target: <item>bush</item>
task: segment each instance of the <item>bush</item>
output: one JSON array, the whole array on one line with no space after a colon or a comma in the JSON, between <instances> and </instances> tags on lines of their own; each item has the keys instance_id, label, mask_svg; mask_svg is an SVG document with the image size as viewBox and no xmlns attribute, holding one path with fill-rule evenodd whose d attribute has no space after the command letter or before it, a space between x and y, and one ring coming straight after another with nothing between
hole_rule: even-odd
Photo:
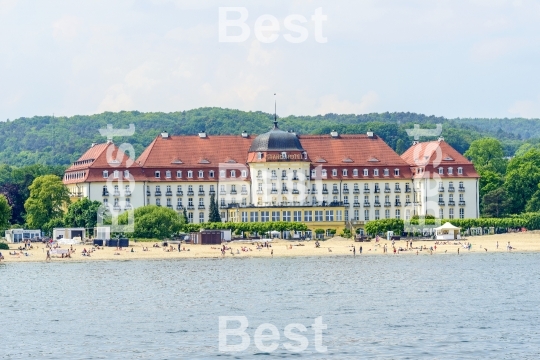
<instances>
[{"instance_id":1,"label":"bush","mask_svg":"<svg viewBox=\"0 0 540 360\"><path fill-rule=\"evenodd\" d=\"M9 245L7 243L1 242L0 243L0 250L9 250Z\"/></svg>"}]
</instances>

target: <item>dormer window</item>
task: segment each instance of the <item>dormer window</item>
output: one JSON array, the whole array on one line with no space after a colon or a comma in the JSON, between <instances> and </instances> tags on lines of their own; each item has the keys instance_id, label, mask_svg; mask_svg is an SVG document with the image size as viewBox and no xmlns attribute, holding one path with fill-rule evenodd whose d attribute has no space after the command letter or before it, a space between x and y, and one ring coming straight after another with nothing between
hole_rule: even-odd
<instances>
[{"instance_id":1,"label":"dormer window","mask_svg":"<svg viewBox=\"0 0 540 360\"><path fill-rule=\"evenodd\" d=\"M332 172L332 176L337 176L337 169L333 169Z\"/></svg>"},{"instance_id":2,"label":"dormer window","mask_svg":"<svg viewBox=\"0 0 540 360\"><path fill-rule=\"evenodd\" d=\"M375 176L379 176L379 170L378 169L374 169L373 171L373 175Z\"/></svg>"},{"instance_id":3,"label":"dormer window","mask_svg":"<svg viewBox=\"0 0 540 360\"><path fill-rule=\"evenodd\" d=\"M307 152L304 151L303 154L303 159L306 160L307 160Z\"/></svg>"},{"instance_id":4,"label":"dormer window","mask_svg":"<svg viewBox=\"0 0 540 360\"><path fill-rule=\"evenodd\" d=\"M440 175L444 174L444 169L441 167L438 168L438 172Z\"/></svg>"},{"instance_id":5,"label":"dormer window","mask_svg":"<svg viewBox=\"0 0 540 360\"><path fill-rule=\"evenodd\" d=\"M247 171L246 170L242 170L241 176L244 178L248 177L247 176Z\"/></svg>"},{"instance_id":6,"label":"dormer window","mask_svg":"<svg viewBox=\"0 0 540 360\"><path fill-rule=\"evenodd\" d=\"M287 153L286 152L282 152L281 155L281 159L286 159L287 157Z\"/></svg>"},{"instance_id":7,"label":"dormer window","mask_svg":"<svg viewBox=\"0 0 540 360\"><path fill-rule=\"evenodd\" d=\"M129 170L125 170L124 173L124 178L129 178L130 176Z\"/></svg>"},{"instance_id":8,"label":"dormer window","mask_svg":"<svg viewBox=\"0 0 540 360\"><path fill-rule=\"evenodd\" d=\"M204 176L204 172L203 170L199 170L198 172L198 176L199 178L203 178Z\"/></svg>"},{"instance_id":9,"label":"dormer window","mask_svg":"<svg viewBox=\"0 0 540 360\"><path fill-rule=\"evenodd\" d=\"M214 171L212 170L209 171L209 176L210 178L214 178Z\"/></svg>"},{"instance_id":10,"label":"dormer window","mask_svg":"<svg viewBox=\"0 0 540 360\"><path fill-rule=\"evenodd\" d=\"M462 167L458 167L457 172L458 170L458 175L462 175L463 173L463 168Z\"/></svg>"},{"instance_id":11,"label":"dormer window","mask_svg":"<svg viewBox=\"0 0 540 360\"><path fill-rule=\"evenodd\" d=\"M342 175L344 176L348 176L348 170L347 169L343 169L342 171Z\"/></svg>"},{"instance_id":12,"label":"dormer window","mask_svg":"<svg viewBox=\"0 0 540 360\"><path fill-rule=\"evenodd\" d=\"M395 169L394 171L394 175L397 176L401 175L400 174L400 170L399 169Z\"/></svg>"},{"instance_id":13,"label":"dormer window","mask_svg":"<svg viewBox=\"0 0 540 360\"><path fill-rule=\"evenodd\" d=\"M363 172L363 176L368 176L369 174L369 170L368 169L364 169Z\"/></svg>"},{"instance_id":14,"label":"dormer window","mask_svg":"<svg viewBox=\"0 0 540 360\"><path fill-rule=\"evenodd\" d=\"M220 178L225 178L225 170L220 170Z\"/></svg>"},{"instance_id":15,"label":"dormer window","mask_svg":"<svg viewBox=\"0 0 540 360\"><path fill-rule=\"evenodd\" d=\"M193 178L193 171L191 170L189 170L187 174L188 179L189 178Z\"/></svg>"},{"instance_id":16,"label":"dormer window","mask_svg":"<svg viewBox=\"0 0 540 360\"><path fill-rule=\"evenodd\" d=\"M311 170L311 177L314 179L316 176L316 170Z\"/></svg>"},{"instance_id":17,"label":"dormer window","mask_svg":"<svg viewBox=\"0 0 540 360\"><path fill-rule=\"evenodd\" d=\"M451 175L453 174L453 169L454 168L450 167L448 169L448 174Z\"/></svg>"},{"instance_id":18,"label":"dormer window","mask_svg":"<svg viewBox=\"0 0 540 360\"><path fill-rule=\"evenodd\" d=\"M107 170L104 170L103 173L103 178L108 178L109 175Z\"/></svg>"},{"instance_id":19,"label":"dormer window","mask_svg":"<svg viewBox=\"0 0 540 360\"><path fill-rule=\"evenodd\" d=\"M113 174L113 178L117 179L119 177L119 173L118 170L114 170Z\"/></svg>"},{"instance_id":20,"label":"dormer window","mask_svg":"<svg viewBox=\"0 0 540 360\"><path fill-rule=\"evenodd\" d=\"M263 153L262 152L258 152L257 155L257 159L261 160L263 157Z\"/></svg>"},{"instance_id":21,"label":"dormer window","mask_svg":"<svg viewBox=\"0 0 540 360\"><path fill-rule=\"evenodd\" d=\"M167 170L165 174L166 176L166 178L171 178L171 171Z\"/></svg>"},{"instance_id":22,"label":"dormer window","mask_svg":"<svg viewBox=\"0 0 540 360\"><path fill-rule=\"evenodd\" d=\"M383 170L384 176L389 176L389 169L385 169Z\"/></svg>"},{"instance_id":23,"label":"dormer window","mask_svg":"<svg viewBox=\"0 0 540 360\"><path fill-rule=\"evenodd\" d=\"M182 172L183 171L179 170L176 172L176 177L179 178L183 177L182 176Z\"/></svg>"},{"instance_id":24,"label":"dormer window","mask_svg":"<svg viewBox=\"0 0 540 360\"><path fill-rule=\"evenodd\" d=\"M322 177L327 177L327 170L326 169L322 169Z\"/></svg>"},{"instance_id":25,"label":"dormer window","mask_svg":"<svg viewBox=\"0 0 540 360\"><path fill-rule=\"evenodd\" d=\"M155 178L160 178L160 171L155 171Z\"/></svg>"},{"instance_id":26,"label":"dormer window","mask_svg":"<svg viewBox=\"0 0 540 360\"><path fill-rule=\"evenodd\" d=\"M235 170L231 170L230 173L231 178L235 178L236 176L236 171Z\"/></svg>"}]
</instances>

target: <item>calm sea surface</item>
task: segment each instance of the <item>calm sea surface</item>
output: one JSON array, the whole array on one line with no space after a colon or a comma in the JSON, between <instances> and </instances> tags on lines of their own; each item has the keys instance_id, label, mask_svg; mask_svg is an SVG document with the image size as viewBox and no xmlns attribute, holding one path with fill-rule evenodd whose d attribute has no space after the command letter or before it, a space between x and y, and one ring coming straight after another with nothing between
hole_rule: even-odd
<instances>
[{"instance_id":1,"label":"calm sea surface","mask_svg":"<svg viewBox=\"0 0 540 360\"><path fill-rule=\"evenodd\" d=\"M533 359L540 358L540 254L501 253L427 256L366 256L348 257L200 260L0 264L0 358L104 359L307 358L360 359L364 358L457 359L471 358ZM238 353L222 353L218 347L218 316L245 316L250 324L246 332L252 338L248 350ZM262 323L273 323L280 331L280 346L275 352L267 353L259 351L252 342L255 329ZM309 346L303 353L293 354L282 345L289 341L282 333L288 323L304 323ZM310 326L320 315L327 327L323 332L323 345L327 347L326 354L315 351L314 332ZM228 343L239 343L240 339L231 337ZM238 323L231 323L230 328L238 327Z\"/></svg>"}]
</instances>

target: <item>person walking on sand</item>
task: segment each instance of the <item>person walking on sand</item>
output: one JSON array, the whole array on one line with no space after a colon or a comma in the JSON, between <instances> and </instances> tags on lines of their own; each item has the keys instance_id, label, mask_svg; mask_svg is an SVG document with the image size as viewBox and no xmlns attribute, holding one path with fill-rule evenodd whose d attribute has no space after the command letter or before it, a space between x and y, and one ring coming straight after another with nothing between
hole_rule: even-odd
<instances>
[{"instance_id":1,"label":"person walking on sand","mask_svg":"<svg viewBox=\"0 0 540 360\"><path fill-rule=\"evenodd\" d=\"M46 261L51 261L51 259L50 250L47 250L46 257Z\"/></svg>"},{"instance_id":2,"label":"person walking on sand","mask_svg":"<svg viewBox=\"0 0 540 360\"><path fill-rule=\"evenodd\" d=\"M496 246L497 250L499 248L499 244L497 240Z\"/></svg>"},{"instance_id":3,"label":"person walking on sand","mask_svg":"<svg viewBox=\"0 0 540 360\"><path fill-rule=\"evenodd\" d=\"M356 253L356 249L354 245L353 246L353 257L354 257Z\"/></svg>"},{"instance_id":4,"label":"person walking on sand","mask_svg":"<svg viewBox=\"0 0 540 360\"><path fill-rule=\"evenodd\" d=\"M459 246L457 250L458 254L459 256Z\"/></svg>"},{"instance_id":5,"label":"person walking on sand","mask_svg":"<svg viewBox=\"0 0 540 360\"><path fill-rule=\"evenodd\" d=\"M361 245L359 248L359 254L362 254L362 250L363 250Z\"/></svg>"},{"instance_id":6,"label":"person walking on sand","mask_svg":"<svg viewBox=\"0 0 540 360\"><path fill-rule=\"evenodd\" d=\"M273 259L273 248L271 251L271 256Z\"/></svg>"}]
</instances>

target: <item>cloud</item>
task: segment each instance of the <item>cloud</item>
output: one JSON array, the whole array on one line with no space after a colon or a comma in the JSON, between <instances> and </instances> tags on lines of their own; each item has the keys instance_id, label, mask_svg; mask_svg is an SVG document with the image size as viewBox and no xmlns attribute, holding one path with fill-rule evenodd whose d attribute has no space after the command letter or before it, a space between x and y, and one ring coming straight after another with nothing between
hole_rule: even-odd
<instances>
[{"instance_id":1,"label":"cloud","mask_svg":"<svg viewBox=\"0 0 540 360\"><path fill-rule=\"evenodd\" d=\"M348 100L339 100L337 95L325 95L318 100L320 104L317 110L318 114L336 113L337 114L360 114L372 111L374 105L378 102L379 98L376 92L370 91L360 98L360 102L355 103Z\"/></svg>"},{"instance_id":2,"label":"cloud","mask_svg":"<svg viewBox=\"0 0 540 360\"><path fill-rule=\"evenodd\" d=\"M540 118L540 95L534 100L521 100L517 101L513 104L509 110L509 113L515 116L526 118Z\"/></svg>"},{"instance_id":3,"label":"cloud","mask_svg":"<svg viewBox=\"0 0 540 360\"><path fill-rule=\"evenodd\" d=\"M4 15L9 13L10 11L14 9L18 2L18 0L0 0L0 15Z\"/></svg>"},{"instance_id":4,"label":"cloud","mask_svg":"<svg viewBox=\"0 0 540 360\"><path fill-rule=\"evenodd\" d=\"M171 30L166 33L165 38L176 41L185 43L187 42L195 44L200 43L201 41L213 38L217 38L218 31L216 26L212 25L202 24L189 28L178 27Z\"/></svg>"},{"instance_id":5,"label":"cloud","mask_svg":"<svg viewBox=\"0 0 540 360\"><path fill-rule=\"evenodd\" d=\"M130 96L126 93L123 84L115 84L110 87L107 90L104 98L101 102L98 108L98 112L110 111L115 112L125 110L132 110L133 102Z\"/></svg>"},{"instance_id":6,"label":"cloud","mask_svg":"<svg viewBox=\"0 0 540 360\"><path fill-rule=\"evenodd\" d=\"M526 41L520 38L502 37L503 38L489 39L484 41L476 44L472 47L471 52L471 58L475 61L481 62L493 60L506 55L514 51L518 50L526 45Z\"/></svg>"},{"instance_id":7,"label":"cloud","mask_svg":"<svg viewBox=\"0 0 540 360\"><path fill-rule=\"evenodd\" d=\"M72 41L77 37L78 33L81 23L80 19L76 17L67 15L63 17L52 24L53 32L53 37L58 40L68 41Z\"/></svg>"}]
</instances>

